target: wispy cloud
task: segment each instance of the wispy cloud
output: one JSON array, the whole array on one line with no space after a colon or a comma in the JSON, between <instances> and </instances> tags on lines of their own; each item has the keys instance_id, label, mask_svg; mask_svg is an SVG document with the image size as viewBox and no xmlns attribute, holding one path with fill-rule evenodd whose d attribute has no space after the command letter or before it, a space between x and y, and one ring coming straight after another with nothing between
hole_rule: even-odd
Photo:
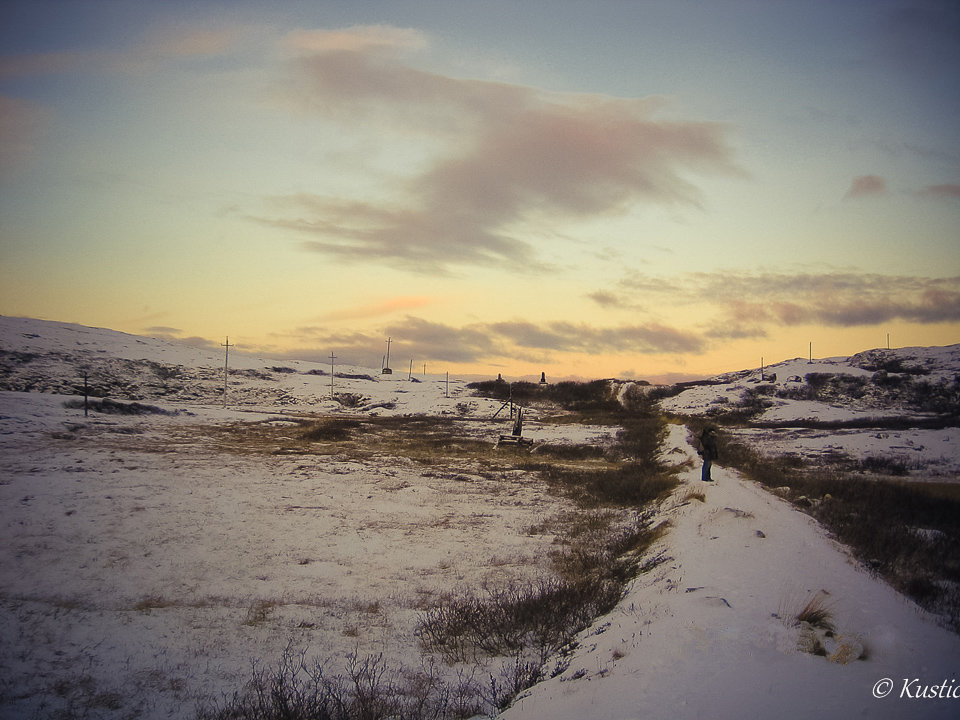
<instances>
[{"instance_id":1,"label":"wispy cloud","mask_svg":"<svg viewBox=\"0 0 960 720\"><path fill-rule=\"evenodd\" d=\"M749 274L723 273L691 273L684 277L660 283L657 278L639 275L621 281L623 303L637 298L662 301L667 296L676 304L698 304L714 309L718 319L708 333L713 337L763 337L770 326L817 324L835 327L870 326L897 320L926 324L960 321L960 277L944 278L847 273L799 274L773 273Z\"/></svg>"},{"instance_id":2,"label":"wispy cloud","mask_svg":"<svg viewBox=\"0 0 960 720\"><path fill-rule=\"evenodd\" d=\"M423 296L407 296L391 298L379 302L353 307L346 308L322 314L318 319L322 321L337 321L342 320L365 319L387 315L397 312L419 308L434 302L434 298Z\"/></svg>"},{"instance_id":3,"label":"wispy cloud","mask_svg":"<svg viewBox=\"0 0 960 720\"><path fill-rule=\"evenodd\" d=\"M937 185L928 185L918 193L923 197L938 199L944 199L955 200L960 199L960 185L954 184L941 184Z\"/></svg>"},{"instance_id":4,"label":"wispy cloud","mask_svg":"<svg viewBox=\"0 0 960 720\"><path fill-rule=\"evenodd\" d=\"M876 175L866 175L857 177L852 180L850 187L844 197L844 199L854 199L866 197L879 196L885 194L887 189L885 179Z\"/></svg>"},{"instance_id":5,"label":"wispy cloud","mask_svg":"<svg viewBox=\"0 0 960 720\"><path fill-rule=\"evenodd\" d=\"M233 50L247 33L245 29L235 26L216 28L168 28L155 31L148 36L136 39L126 48L106 50L98 49L83 49L64 51L0 55L0 78L23 77L82 72L137 72L154 69L156 63L176 59L207 58L223 55Z\"/></svg>"},{"instance_id":6,"label":"wispy cloud","mask_svg":"<svg viewBox=\"0 0 960 720\"><path fill-rule=\"evenodd\" d=\"M329 33L302 33L290 38L291 46L309 51L291 63L295 71L286 89L288 102L326 119L356 123L358 118L388 118L394 131L402 127L433 153L427 165L395 184L393 200L300 195L283 198L287 211L257 221L307 234L306 249L345 258L373 259L423 272L444 272L452 265L505 264L514 268L541 266L535 248L515 230L532 217L585 217L619 212L639 202L699 206L703 197L691 177L703 173L738 173L727 140L728 129L716 123L662 119L665 103L660 97L637 100L545 92L529 87L445 76L412 67L401 54L425 42L419 34L381 27Z\"/></svg>"},{"instance_id":7,"label":"wispy cloud","mask_svg":"<svg viewBox=\"0 0 960 720\"><path fill-rule=\"evenodd\" d=\"M351 363L360 364L384 353L386 336L393 338L392 355L397 358L464 363L491 362L508 358L519 358L532 361L547 361L556 353L585 353L589 354L622 353L638 355L700 353L706 349L706 340L697 333L655 323L630 325L598 326L585 323L552 322L542 326L522 321L479 323L460 326L434 322L409 316L402 320L385 325L381 333L327 333L321 328L299 328L296 334L305 343L323 350L298 352L297 356L318 358L332 350Z\"/></svg>"},{"instance_id":8,"label":"wispy cloud","mask_svg":"<svg viewBox=\"0 0 960 720\"><path fill-rule=\"evenodd\" d=\"M605 352L668 353L700 353L704 347L703 339L693 333L655 323L639 325L625 325L610 327L598 327L584 323L555 322L542 325L523 322L502 322L489 325L488 330L520 347L570 352L600 353Z\"/></svg>"}]
</instances>

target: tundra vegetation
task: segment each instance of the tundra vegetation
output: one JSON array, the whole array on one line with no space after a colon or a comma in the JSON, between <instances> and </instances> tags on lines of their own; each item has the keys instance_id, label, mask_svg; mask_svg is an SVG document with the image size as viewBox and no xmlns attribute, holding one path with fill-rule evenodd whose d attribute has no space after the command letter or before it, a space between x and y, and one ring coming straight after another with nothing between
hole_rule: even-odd
<instances>
[{"instance_id":1,"label":"tundra vegetation","mask_svg":"<svg viewBox=\"0 0 960 720\"><path fill-rule=\"evenodd\" d=\"M553 536L553 547L534 580L502 586L489 585L448 594L420 612L415 633L424 659L418 668L388 667L382 656L351 656L345 667L336 668L307 657L304 650L290 647L276 667L257 669L247 686L229 699L200 711L202 720L313 718L337 720L351 718L463 718L496 713L548 673L559 674L578 634L619 602L629 582L659 563L645 553L666 528L653 525L654 506L677 486L676 469L663 464L659 456L667 422L639 394L634 403L621 404L608 383L561 383L538 395L542 388L533 385L528 393L517 393L527 405L536 402L542 422L606 424L616 428L614 441L605 446L574 443L495 448L491 440L465 436L461 420L447 417L368 417L304 419L295 434L267 423L229 425L209 429L209 439L223 451L401 458L414 462L426 472L488 474L520 473L536 479L550 492L569 500L571 510L527 528L530 535Z\"/></svg>"}]
</instances>

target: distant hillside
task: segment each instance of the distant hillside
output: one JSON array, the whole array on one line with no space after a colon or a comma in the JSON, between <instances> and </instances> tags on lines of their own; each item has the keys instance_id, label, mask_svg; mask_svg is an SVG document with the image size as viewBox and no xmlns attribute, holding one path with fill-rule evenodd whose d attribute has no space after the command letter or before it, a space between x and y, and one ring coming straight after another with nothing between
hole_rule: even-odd
<instances>
[{"instance_id":1,"label":"distant hillside","mask_svg":"<svg viewBox=\"0 0 960 720\"><path fill-rule=\"evenodd\" d=\"M700 415L741 420L773 421L805 417L826 420L849 420L859 417L881 417L886 415L927 414L954 416L960 411L960 344L941 347L916 347L865 351L852 356L810 360L803 358L788 360L765 367L724 374L705 382L678 386L660 392L665 396L660 403L664 410L686 415Z\"/></svg>"}]
</instances>

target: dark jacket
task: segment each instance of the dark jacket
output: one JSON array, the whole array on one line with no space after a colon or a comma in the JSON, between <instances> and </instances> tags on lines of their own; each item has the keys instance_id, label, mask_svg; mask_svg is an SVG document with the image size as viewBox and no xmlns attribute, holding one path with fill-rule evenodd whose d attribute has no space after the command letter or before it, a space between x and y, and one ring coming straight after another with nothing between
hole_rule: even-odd
<instances>
[{"instance_id":1,"label":"dark jacket","mask_svg":"<svg viewBox=\"0 0 960 720\"><path fill-rule=\"evenodd\" d=\"M700 444L700 454L706 458L713 460L718 459L718 454L716 434L713 429L708 429L703 431L699 438Z\"/></svg>"}]
</instances>

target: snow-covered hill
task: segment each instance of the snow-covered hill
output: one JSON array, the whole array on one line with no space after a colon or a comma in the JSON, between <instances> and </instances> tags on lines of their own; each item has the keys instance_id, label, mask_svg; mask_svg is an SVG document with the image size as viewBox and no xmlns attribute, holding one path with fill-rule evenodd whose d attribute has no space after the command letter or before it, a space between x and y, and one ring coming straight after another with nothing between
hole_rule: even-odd
<instances>
[{"instance_id":1,"label":"snow-covered hill","mask_svg":"<svg viewBox=\"0 0 960 720\"><path fill-rule=\"evenodd\" d=\"M697 383L662 401L661 405L665 411L689 415L721 416L729 412L754 413L753 421L762 422L808 419L827 421L847 421L863 418L937 413L956 414L960 405L960 344L942 347L918 347L865 351L852 356L810 360L803 358L788 360L761 368L724 374L703 383Z\"/></svg>"},{"instance_id":2,"label":"snow-covered hill","mask_svg":"<svg viewBox=\"0 0 960 720\"><path fill-rule=\"evenodd\" d=\"M382 414L399 413L470 414L482 407L485 414L493 402L464 398L466 383L461 379L437 375L414 375L409 382L407 372L383 376L378 370L337 364L333 368L335 375L331 384L331 364L263 358L231 349L228 361L223 349L195 347L156 338L140 337L115 331L69 324L0 316L0 390L78 395L82 393L86 373L90 395L124 401L161 401L189 405L224 405L224 365L229 365L226 404L234 409L303 410L314 412L336 412L354 409Z\"/></svg>"}]
</instances>

